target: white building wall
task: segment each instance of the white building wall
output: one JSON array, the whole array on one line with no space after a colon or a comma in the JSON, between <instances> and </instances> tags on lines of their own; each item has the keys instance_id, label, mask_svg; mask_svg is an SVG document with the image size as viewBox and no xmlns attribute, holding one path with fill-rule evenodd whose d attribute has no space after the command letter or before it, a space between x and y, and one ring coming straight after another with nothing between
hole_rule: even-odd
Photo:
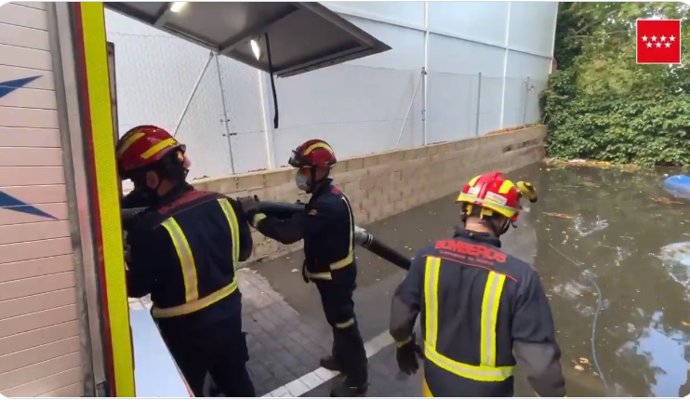
<instances>
[{"instance_id":1,"label":"white building wall","mask_svg":"<svg viewBox=\"0 0 690 400\"><path fill-rule=\"evenodd\" d=\"M497 129L539 121L538 92L545 87L551 61L557 2L327 2L323 4L392 47L386 52L293 77L276 80L280 118L278 130L273 128L273 103L268 75L226 58L219 58L225 107L224 114L216 60L211 61L184 117L178 122L196 81L209 56L208 51L113 12L106 12L108 39L115 44L117 72L119 127L121 134L136 124L152 123L177 132L177 137L187 144L193 163L190 177L217 176L285 165L291 149L307 138L320 137L330 141L340 158L435 142L462 139ZM425 66L427 70L425 108L422 70ZM423 109L427 118L425 135Z\"/></svg>"}]
</instances>

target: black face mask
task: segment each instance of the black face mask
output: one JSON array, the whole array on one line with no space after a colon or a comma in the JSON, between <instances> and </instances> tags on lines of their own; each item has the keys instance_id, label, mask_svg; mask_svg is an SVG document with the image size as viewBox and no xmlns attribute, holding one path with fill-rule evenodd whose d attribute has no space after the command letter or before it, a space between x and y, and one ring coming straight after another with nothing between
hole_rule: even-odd
<instances>
[{"instance_id":1,"label":"black face mask","mask_svg":"<svg viewBox=\"0 0 690 400\"><path fill-rule=\"evenodd\" d=\"M140 207L152 207L158 204L160 198L157 191L157 188L150 188L147 186L143 185L141 186L136 186L128 197L128 204L131 208Z\"/></svg>"}]
</instances>

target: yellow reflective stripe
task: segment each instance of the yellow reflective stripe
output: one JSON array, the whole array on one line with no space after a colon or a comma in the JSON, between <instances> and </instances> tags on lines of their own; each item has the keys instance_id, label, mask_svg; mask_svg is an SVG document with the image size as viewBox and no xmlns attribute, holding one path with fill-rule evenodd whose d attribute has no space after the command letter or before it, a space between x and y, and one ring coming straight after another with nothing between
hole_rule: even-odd
<instances>
[{"instance_id":1,"label":"yellow reflective stripe","mask_svg":"<svg viewBox=\"0 0 690 400\"><path fill-rule=\"evenodd\" d=\"M341 323L337 323L335 324L336 328L343 329L347 328L355 324L355 319L353 318L351 318L346 321Z\"/></svg>"},{"instance_id":2,"label":"yellow reflective stripe","mask_svg":"<svg viewBox=\"0 0 690 400\"><path fill-rule=\"evenodd\" d=\"M330 269L335 270L340 269L346 267L351 264L354 260L354 228L353 213L349 203L343 194L343 200L348 208L350 225L349 227L350 231L350 239L349 244L348 253L346 257L340 260L330 264Z\"/></svg>"},{"instance_id":3,"label":"yellow reflective stripe","mask_svg":"<svg viewBox=\"0 0 690 400\"><path fill-rule=\"evenodd\" d=\"M183 275L185 290L185 302L188 303L199 299L196 266L192 252L188 242L184 234L176 220L171 217L162 223L163 227L167 230L170 236L177 253Z\"/></svg>"},{"instance_id":4,"label":"yellow reflective stripe","mask_svg":"<svg viewBox=\"0 0 690 400\"><path fill-rule=\"evenodd\" d=\"M481 176L479 175L474 177L469 181L468 185L471 187L472 187L476 184L478 180Z\"/></svg>"},{"instance_id":5,"label":"yellow reflective stripe","mask_svg":"<svg viewBox=\"0 0 690 400\"><path fill-rule=\"evenodd\" d=\"M499 194L507 194L509 191L514 185L514 183L513 182L509 180L505 180L500 187L498 191Z\"/></svg>"},{"instance_id":6,"label":"yellow reflective stripe","mask_svg":"<svg viewBox=\"0 0 690 400\"><path fill-rule=\"evenodd\" d=\"M344 258L338 261L331 264L330 263L330 268L331 270L335 270L340 269L346 267L351 264L352 264L354 257L353 253L351 250L348 255Z\"/></svg>"},{"instance_id":7,"label":"yellow reflective stripe","mask_svg":"<svg viewBox=\"0 0 690 400\"><path fill-rule=\"evenodd\" d=\"M425 303L425 358L437 366L460 377L478 381L502 381L513 375L513 366L495 367L495 360L495 327L501 293L505 279L505 275L491 272L485 289L482 307L481 343L481 365L477 366L459 362L451 359L437 352L436 348L438 332L438 301L439 291L438 284L440 271L441 259L437 257L427 257L425 269L424 287ZM485 365L487 360L490 365Z\"/></svg>"},{"instance_id":8,"label":"yellow reflective stripe","mask_svg":"<svg viewBox=\"0 0 690 400\"><path fill-rule=\"evenodd\" d=\"M159 308L154 306L152 309L153 316L157 318L169 318L189 314L201 310L227 297L236 291L238 287L236 280L233 280L230 284L203 298L187 303L178 306L166 308Z\"/></svg>"},{"instance_id":9,"label":"yellow reflective stripe","mask_svg":"<svg viewBox=\"0 0 690 400\"><path fill-rule=\"evenodd\" d=\"M120 156L132 145L146 134L142 133L144 132L137 132L135 133L134 133L124 141L117 153L119 157Z\"/></svg>"},{"instance_id":10,"label":"yellow reflective stripe","mask_svg":"<svg viewBox=\"0 0 690 400\"><path fill-rule=\"evenodd\" d=\"M496 327L497 317L502 291L506 276L492 271L488 275L484 291L481 311L480 362L483 365L493 367L496 362Z\"/></svg>"},{"instance_id":11,"label":"yellow reflective stripe","mask_svg":"<svg viewBox=\"0 0 690 400\"><path fill-rule=\"evenodd\" d=\"M303 153L305 156L310 154L313 151L318 148L322 148L326 149L333 154L333 150L323 142L317 142L308 147Z\"/></svg>"},{"instance_id":12,"label":"yellow reflective stripe","mask_svg":"<svg viewBox=\"0 0 690 400\"><path fill-rule=\"evenodd\" d=\"M228 199L219 199L218 201L225 216L229 225L231 233L232 249L232 255L233 267L238 269L239 259L240 246L239 227L238 220L235 212L233 208Z\"/></svg>"},{"instance_id":13,"label":"yellow reflective stripe","mask_svg":"<svg viewBox=\"0 0 690 400\"><path fill-rule=\"evenodd\" d=\"M427 257L425 269L425 278L424 282L425 288L424 292L425 296L425 343L434 348L436 344L438 324L438 277L440 270L441 259L436 257Z\"/></svg>"},{"instance_id":14,"label":"yellow reflective stripe","mask_svg":"<svg viewBox=\"0 0 690 400\"><path fill-rule=\"evenodd\" d=\"M411 342L412 339L411 336L401 341L396 341L395 343L398 348L399 348L405 345L410 342Z\"/></svg>"},{"instance_id":15,"label":"yellow reflective stripe","mask_svg":"<svg viewBox=\"0 0 690 400\"><path fill-rule=\"evenodd\" d=\"M326 272L312 273L306 270L306 274L307 278L312 279L332 280L332 276L330 272Z\"/></svg>"},{"instance_id":16,"label":"yellow reflective stripe","mask_svg":"<svg viewBox=\"0 0 690 400\"><path fill-rule=\"evenodd\" d=\"M423 379L423 387L422 385L423 393L423 397L434 397L428 386L425 376Z\"/></svg>"},{"instance_id":17,"label":"yellow reflective stripe","mask_svg":"<svg viewBox=\"0 0 690 400\"><path fill-rule=\"evenodd\" d=\"M126 287L121 223L117 169L114 155L115 149L107 52L104 7L102 2L69 3L70 10L81 13L81 27L73 17L74 40L83 42L85 77L79 75L77 91L85 87L86 95L81 101L88 106L88 116L89 125L82 126L84 135L91 135L95 168L93 182L98 194L93 211L93 218L99 219L102 242L101 255L103 276L105 281L105 302L107 313L103 317L109 322L110 334L103 337L104 347L112 349L113 387L113 396L131 397L135 396L133 355Z\"/></svg>"},{"instance_id":18,"label":"yellow reflective stripe","mask_svg":"<svg viewBox=\"0 0 690 400\"><path fill-rule=\"evenodd\" d=\"M437 366L449 372L461 377L472 380L490 382L502 381L513 375L514 366L495 367L483 366L476 366L455 361L439 353L429 344L425 342L425 358Z\"/></svg>"},{"instance_id":19,"label":"yellow reflective stripe","mask_svg":"<svg viewBox=\"0 0 690 400\"><path fill-rule=\"evenodd\" d=\"M173 138L169 138L160 142L153 146L140 155L142 159L146 159L150 158L163 149L170 146L176 145L177 141Z\"/></svg>"}]
</instances>

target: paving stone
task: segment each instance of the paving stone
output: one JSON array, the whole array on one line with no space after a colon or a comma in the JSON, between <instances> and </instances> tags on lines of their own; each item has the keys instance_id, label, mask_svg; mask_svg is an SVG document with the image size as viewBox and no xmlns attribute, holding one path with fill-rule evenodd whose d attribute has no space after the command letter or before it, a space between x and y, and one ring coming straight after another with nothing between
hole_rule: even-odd
<instances>
[{"instance_id":1,"label":"paving stone","mask_svg":"<svg viewBox=\"0 0 690 400\"><path fill-rule=\"evenodd\" d=\"M299 396L303 394L309 390L310 388L298 379L287 384L286 387L290 394L294 396Z\"/></svg>"},{"instance_id":2,"label":"paving stone","mask_svg":"<svg viewBox=\"0 0 690 400\"><path fill-rule=\"evenodd\" d=\"M328 370L322 367L320 367L313 372L320 377L323 381L327 381L333 378L338 375L338 373L333 371Z\"/></svg>"},{"instance_id":3,"label":"paving stone","mask_svg":"<svg viewBox=\"0 0 690 400\"><path fill-rule=\"evenodd\" d=\"M300 382L301 381L310 388L314 388L317 387L329 379L326 379L322 378L314 371L310 372L312 373L307 374L300 378Z\"/></svg>"},{"instance_id":4,"label":"paving stone","mask_svg":"<svg viewBox=\"0 0 690 400\"><path fill-rule=\"evenodd\" d=\"M331 353L332 343L332 329L324 320L304 319L278 294L260 274L250 270L243 270L238 276L244 297L243 317L244 329L248 333L247 342L250 354L248 366L257 394L278 397L300 394L328 396L334 379L339 374L319 367L319 359ZM402 383L395 380L397 368L393 351L383 358L377 354L371 364L370 371L372 385L376 385L376 390L370 390L368 395L389 396L410 396L410 384L401 389L388 388L388 385L398 386ZM380 336L371 346L374 350L382 344ZM289 388L281 387L289 384Z\"/></svg>"},{"instance_id":5,"label":"paving stone","mask_svg":"<svg viewBox=\"0 0 690 400\"><path fill-rule=\"evenodd\" d=\"M273 377L273 374L265 367L259 363L254 363L256 364L251 365L249 369L253 380L263 381Z\"/></svg>"},{"instance_id":6,"label":"paving stone","mask_svg":"<svg viewBox=\"0 0 690 400\"><path fill-rule=\"evenodd\" d=\"M283 386L282 386L278 388L269 393L268 397L287 397L291 396L287 388Z\"/></svg>"}]
</instances>

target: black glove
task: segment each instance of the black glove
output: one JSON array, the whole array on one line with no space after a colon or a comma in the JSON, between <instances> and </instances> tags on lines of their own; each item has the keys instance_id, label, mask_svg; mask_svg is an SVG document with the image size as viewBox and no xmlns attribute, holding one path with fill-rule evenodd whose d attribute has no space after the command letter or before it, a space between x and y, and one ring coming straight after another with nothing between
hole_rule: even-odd
<instances>
[{"instance_id":1,"label":"black glove","mask_svg":"<svg viewBox=\"0 0 690 400\"><path fill-rule=\"evenodd\" d=\"M411 375L416 373L419 367L417 357L422 355L421 348L416 343L416 339L413 333L409 341L403 345L398 347L396 353L396 357L400 371L408 375Z\"/></svg>"},{"instance_id":2,"label":"black glove","mask_svg":"<svg viewBox=\"0 0 690 400\"><path fill-rule=\"evenodd\" d=\"M237 200L246 216L251 220L258 209L258 204L260 200L257 195L252 196L238 197Z\"/></svg>"}]
</instances>

